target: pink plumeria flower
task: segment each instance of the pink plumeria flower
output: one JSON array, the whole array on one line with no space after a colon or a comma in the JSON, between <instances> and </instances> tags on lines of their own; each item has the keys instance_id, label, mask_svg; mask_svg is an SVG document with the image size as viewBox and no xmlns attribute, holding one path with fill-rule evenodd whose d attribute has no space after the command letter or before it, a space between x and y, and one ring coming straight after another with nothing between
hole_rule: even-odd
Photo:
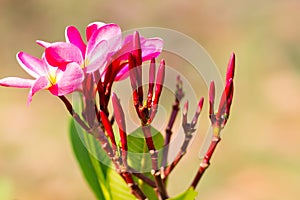
<instances>
[{"instance_id":1,"label":"pink plumeria flower","mask_svg":"<svg viewBox=\"0 0 300 200\"><path fill-rule=\"evenodd\" d=\"M68 26L65 31L66 41L68 42L61 42L49 43L41 41L37 41L37 43L46 48L45 52L45 56L50 65L57 66L60 68L64 68L67 63L72 62L76 62L83 68L86 73L91 73L106 65L109 59L109 55L117 51L121 46L122 38L121 31L120 27L116 24L107 24L99 22L95 22L88 25L86 29L86 35L87 43L84 42L79 32L76 27L72 26Z\"/></svg>"},{"instance_id":2,"label":"pink plumeria flower","mask_svg":"<svg viewBox=\"0 0 300 200\"><path fill-rule=\"evenodd\" d=\"M119 26L115 24L107 24L100 22L95 22L88 25L86 29L86 35L87 45L83 40L77 28L73 26L68 26L65 32L66 42L49 43L41 41L37 41L37 43L46 48L45 53L47 60L51 65L64 67L65 64L71 61L79 63L86 73L94 72L98 70L103 78L107 68L111 62L118 63L117 68L117 75L115 80L120 80L126 78L128 73L128 54L134 50L133 43L133 34L126 36L122 42L121 30ZM142 60L145 61L156 57L161 53L163 46L163 41L159 38L148 38L140 37L142 53Z\"/></svg>"},{"instance_id":3,"label":"pink plumeria flower","mask_svg":"<svg viewBox=\"0 0 300 200\"><path fill-rule=\"evenodd\" d=\"M52 66L48 64L45 58L41 59L32 56L28 54L20 51L17 55L17 59L21 67L30 75L36 79L34 80L30 79L26 79L15 77L9 77L0 79L0 84L1 86L21 88L30 88L27 103L29 104L32 100L33 95L37 92L45 89L50 91L53 95L58 96L65 95L70 93L76 90L81 84L84 78L84 74L81 68L77 63L73 62L67 63L65 69L61 69Z\"/></svg>"}]
</instances>

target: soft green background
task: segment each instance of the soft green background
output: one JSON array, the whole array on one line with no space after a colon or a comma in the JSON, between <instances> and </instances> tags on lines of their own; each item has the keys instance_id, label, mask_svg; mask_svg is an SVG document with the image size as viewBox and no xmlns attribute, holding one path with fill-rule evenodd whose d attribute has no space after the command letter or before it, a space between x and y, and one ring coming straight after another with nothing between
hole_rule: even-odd
<instances>
[{"instance_id":1,"label":"soft green background","mask_svg":"<svg viewBox=\"0 0 300 200\"><path fill-rule=\"evenodd\" d=\"M300 2L296 0L237 1L239 0L215 1L154 0L148 1L105 1L53 0L49 1L31 0L0 0L0 77L17 75L27 77L15 60L15 55L19 50L37 55L41 55L42 49L34 44L35 39L43 39L51 41L62 40L64 36L64 28L68 25L76 25L82 32L88 23L95 21L101 21L118 23L125 30L138 27L151 26L171 28L189 35L205 47L223 74L231 51L235 51L237 56L236 87L231 118L224 132L223 139L202 182L198 185L199 198L207 200L268 200L299 199L300 163L300 134L299 129L300 115L300 30L299 17ZM68 115L61 103L46 92L42 92L35 96L31 105L27 108L26 101L28 90L23 90L0 88L0 199L44 200L87 199L95 199L83 179L71 151L67 132ZM199 140L194 142L188 155L170 179L170 194L176 194L187 187L190 182L199 162L197 156L202 136L199 136ZM207 105L205 105L205 111L201 118L203 125L207 125ZM202 131L206 130L203 126Z\"/></svg>"}]
</instances>

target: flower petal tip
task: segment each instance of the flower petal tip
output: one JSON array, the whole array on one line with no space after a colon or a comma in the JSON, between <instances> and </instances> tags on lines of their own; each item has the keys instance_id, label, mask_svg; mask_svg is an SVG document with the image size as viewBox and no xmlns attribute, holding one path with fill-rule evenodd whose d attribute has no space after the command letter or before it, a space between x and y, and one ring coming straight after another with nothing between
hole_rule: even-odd
<instances>
[{"instance_id":1,"label":"flower petal tip","mask_svg":"<svg viewBox=\"0 0 300 200\"><path fill-rule=\"evenodd\" d=\"M51 43L44 41L40 40L36 40L36 43L42 47L46 48L50 46L51 44Z\"/></svg>"}]
</instances>

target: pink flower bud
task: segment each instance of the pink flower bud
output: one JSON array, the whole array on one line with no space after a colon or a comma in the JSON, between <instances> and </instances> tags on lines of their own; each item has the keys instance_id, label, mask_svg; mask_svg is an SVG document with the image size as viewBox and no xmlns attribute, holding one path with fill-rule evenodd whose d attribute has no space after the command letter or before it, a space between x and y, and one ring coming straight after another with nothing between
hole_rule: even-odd
<instances>
[{"instance_id":1,"label":"pink flower bud","mask_svg":"<svg viewBox=\"0 0 300 200\"><path fill-rule=\"evenodd\" d=\"M221 126L220 125L224 126L226 124L229 114L232 101L233 93L233 79L229 79L222 94L219 106L218 112L216 116L216 118L219 124L217 125Z\"/></svg>"},{"instance_id":2,"label":"pink flower bud","mask_svg":"<svg viewBox=\"0 0 300 200\"><path fill-rule=\"evenodd\" d=\"M165 61L163 60L161 60L159 68L157 74L156 87L155 91L155 95L153 103L154 105L158 104L159 99L162 91L165 75Z\"/></svg>"},{"instance_id":3,"label":"pink flower bud","mask_svg":"<svg viewBox=\"0 0 300 200\"><path fill-rule=\"evenodd\" d=\"M226 83L230 80L228 79L232 79L234 78L235 64L235 55L236 54L232 53L228 63L227 71L226 76Z\"/></svg>"}]
</instances>

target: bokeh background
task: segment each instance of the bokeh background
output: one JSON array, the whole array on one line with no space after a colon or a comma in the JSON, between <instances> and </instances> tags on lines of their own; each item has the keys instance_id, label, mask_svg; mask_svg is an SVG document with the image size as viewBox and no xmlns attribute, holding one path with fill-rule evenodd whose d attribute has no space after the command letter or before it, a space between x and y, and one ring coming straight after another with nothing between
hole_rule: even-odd
<instances>
[{"instance_id":1,"label":"bokeh background","mask_svg":"<svg viewBox=\"0 0 300 200\"><path fill-rule=\"evenodd\" d=\"M160 1L156 0L148 1L105 1L53 0L49 1L29 0L0 0L0 76L28 76L17 64L15 54L19 51L25 51L34 55L41 55L42 49L33 43L38 39L55 41L64 39L64 28L68 25L75 25L83 32L88 22L101 21L118 23L124 30L140 27L153 26L173 29L188 35L200 43L209 53L224 75L230 53L235 50L237 57L237 64L235 84L236 88L231 116L223 135L223 139L212 160L212 164L204 176L197 189L200 199L211 200L221 199L240 200L275 200L300 198L300 134L299 129L300 115L300 2L296 0L258 0L246 1L230 0L224 1L170 0ZM36 200L41 199L74 200L95 199L82 176L71 150L67 132L69 116L58 99L50 96L48 92L41 92L35 96L31 105L26 107L27 90L0 88L0 199ZM177 194L188 186L199 163L197 155L202 141L195 141L187 155L171 177L169 185L170 194ZM207 124L207 104L202 119Z\"/></svg>"}]
</instances>

